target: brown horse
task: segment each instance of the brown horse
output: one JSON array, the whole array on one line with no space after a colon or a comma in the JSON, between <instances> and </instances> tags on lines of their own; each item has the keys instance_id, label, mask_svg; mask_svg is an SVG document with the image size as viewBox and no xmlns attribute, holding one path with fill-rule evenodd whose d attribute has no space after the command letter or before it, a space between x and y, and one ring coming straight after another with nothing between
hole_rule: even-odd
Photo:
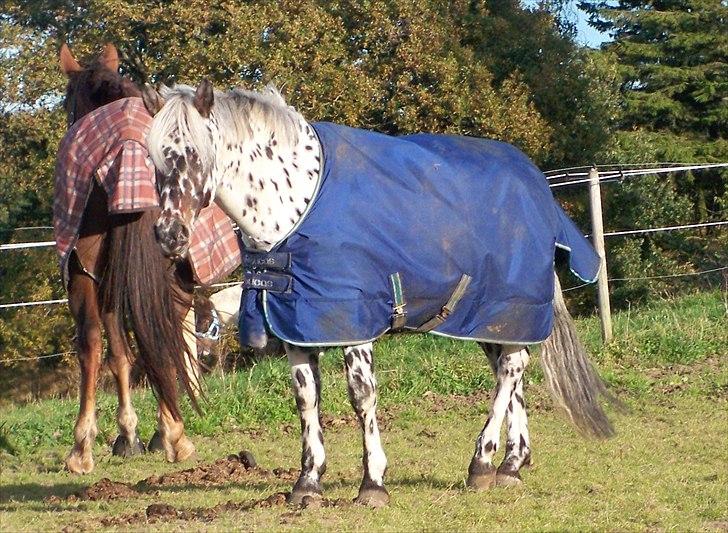
<instances>
[{"instance_id":1,"label":"brown horse","mask_svg":"<svg viewBox=\"0 0 728 533\"><path fill-rule=\"evenodd\" d=\"M130 398L130 374L132 358L128 329L132 332L143 365L160 399L158 413L158 430L149 445L150 449L164 449L168 461L182 461L194 453L194 445L185 435L177 403L176 377L178 372L190 372L192 365L182 368L169 368L170 353L188 353L185 359L189 364L195 351L192 271L188 263L174 263L163 257L155 241L153 223L159 214L156 210L112 215L108 213L106 192L95 180L85 208L78 240L68 263L68 285L69 305L76 324L76 340L81 371L80 409L74 432L75 444L66 460L66 466L72 473L90 473L94 467L92 451L97 431L95 408L97 380L101 364L102 326L107 335L108 363L116 382L118 397L117 419L119 434L113 445L112 454L126 457L144 452L145 448L137 433L137 417ZM119 60L116 48L110 43L98 58L86 67L81 67L65 43L60 50L60 65L68 80L65 105L69 126L91 111L121 98L141 95L139 88L118 73Z\"/></svg>"}]
</instances>

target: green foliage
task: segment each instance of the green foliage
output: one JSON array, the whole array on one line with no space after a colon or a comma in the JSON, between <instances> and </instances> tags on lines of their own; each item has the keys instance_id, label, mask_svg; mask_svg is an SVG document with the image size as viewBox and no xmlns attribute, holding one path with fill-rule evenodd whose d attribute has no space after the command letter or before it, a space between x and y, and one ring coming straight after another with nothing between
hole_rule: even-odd
<instances>
[{"instance_id":1,"label":"green foliage","mask_svg":"<svg viewBox=\"0 0 728 533\"><path fill-rule=\"evenodd\" d=\"M603 53L612 57L620 77L622 100L619 130L602 152L604 160L628 164L673 161L692 163L728 162L728 105L728 34L725 29L728 18L728 6L719 0L620 0L616 1L584 0L578 4L591 13L593 25L612 34L615 41L603 45ZM642 185L621 185L608 193L609 229L630 229L727 219L728 172L724 169L677 174L642 180ZM670 235L646 236L630 243L622 242L610 245L611 269L617 272L638 272L648 276L714 268L728 264L728 231L720 229ZM621 302L643 298L649 290L665 290L669 285L664 281L646 282L618 290L616 295Z\"/></svg>"},{"instance_id":2,"label":"green foliage","mask_svg":"<svg viewBox=\"0 0 728 533\"><path fill-rule=\"evenodd\" d=\"M489 10L488 15L472 19L467 37L491 70L497 84L515 75L529 86L535 107L553 129L552 146L541 162L547 167L554 168L591 163L607 142L615 119L619 112L619 99L616 67L610 56L577 47L574 42L574 28L557 16L561 8L554 2L555 11L548 11L542 7L532 11L523 9L520 2L513 0L491 0L485 3Z\"/></svg>"}]
</instances>

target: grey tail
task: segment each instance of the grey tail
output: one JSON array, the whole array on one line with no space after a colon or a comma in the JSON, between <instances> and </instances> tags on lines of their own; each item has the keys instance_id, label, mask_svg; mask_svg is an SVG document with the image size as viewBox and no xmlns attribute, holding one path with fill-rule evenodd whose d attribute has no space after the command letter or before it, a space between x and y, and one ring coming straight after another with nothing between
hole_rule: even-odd
<instances>
[{"instance_id":1,"label":"grey tail","mask_svg":"<svg viewBox=\"0 0 728 533\"><path fill-rule=\"evenodd\" d=\"M558 277L555 282L553 306L554 310L554 325L551 335L542 343L541 356L541 363L551 394L573 423L582 434L599 438L607 438L614 435L614 429L603 408L601 400L606 400L621 408L621 402L610 392L590 361L586 350L578 337L574 321L566 307Z\"/></svg>"}]
</instances>

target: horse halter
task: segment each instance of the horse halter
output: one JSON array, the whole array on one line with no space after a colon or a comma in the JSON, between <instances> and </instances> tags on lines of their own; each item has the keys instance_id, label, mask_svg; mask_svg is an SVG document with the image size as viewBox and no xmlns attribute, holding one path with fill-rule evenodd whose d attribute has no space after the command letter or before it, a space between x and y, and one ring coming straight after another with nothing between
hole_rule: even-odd
<instances>
[{"instance_id":1,"label":"horse halter","mask_svg":"<svg viewBox=\"0 0 728 533\"><path fill-rule=\"evenodd\" d=\"M199 339L206 340L214 342L218 341L220 337L221 327L221 323L217 312L213 307L211 310L212 321L208 328L205 332L199 332L195 331L195 336Z\"/></svg>"}]
</instances>

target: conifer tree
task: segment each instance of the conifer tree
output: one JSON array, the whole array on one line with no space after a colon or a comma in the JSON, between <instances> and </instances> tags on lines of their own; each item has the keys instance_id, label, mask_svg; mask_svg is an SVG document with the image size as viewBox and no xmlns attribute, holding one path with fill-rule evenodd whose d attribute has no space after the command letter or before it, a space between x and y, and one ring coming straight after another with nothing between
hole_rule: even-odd
<instances>
[{"instance_id":1,"label":"conifer tree","mask_svg":"<svg viewBox=\"0 0 728 533\"><path fill-rule=\"evenodd\" d=\"M695 156L710 157L725 157L728 132L728 4L721 0L618 0L616 5L607 1L591 2L587 0L580 3L592 14L593 25L603 31L610 31L615 39L604 48L616 54L620 66L625 102L623 129L643 128L649 131L663 133L674 142L688 143Z\"/></svg>"},{"instance_id":2,"label":"conifer tree","mask_svg":"<svg viewBox=\"0 0 728 533\"><path fill-rule=\"evenodd\" d=\"M603 52L616 58L621 80L623 107L617 131L605 158L630 164L639 162L672 161L701 163L728 162L728 4L723 0L582 0L578 5L590 13L592 26L610 32L614 40L603 45ZM615 189L608 199L610 222L623 228L639 222L639 227L645 227L728 219L728 171L714 170L660 176L635 181ZM727 260L728 234L723 227L702 232L660 234L615 243L611 252L618 257L616 275L629 276L664 273L725 265Z\"/></svg>"}]
</instances>

